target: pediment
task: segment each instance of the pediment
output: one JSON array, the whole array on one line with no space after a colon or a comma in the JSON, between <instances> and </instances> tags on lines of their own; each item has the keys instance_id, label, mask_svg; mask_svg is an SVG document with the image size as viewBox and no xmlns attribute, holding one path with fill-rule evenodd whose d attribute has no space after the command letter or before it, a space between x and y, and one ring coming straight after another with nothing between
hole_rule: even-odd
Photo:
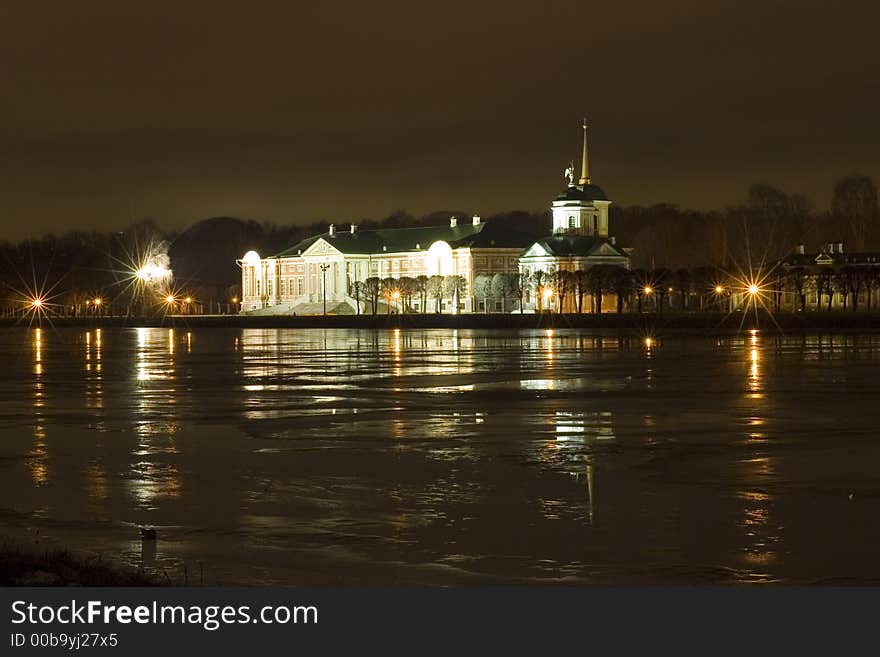
<instances>
[{"instance_id":1,"label":"pediment","mask_svg":"<svg viewBox=\"0 0 880 657\"><path fill-rule=\"evenodd\" d=\"M526 258L531 257L550 257L552 254L543 247L540 243L536 242L525 251L520 257Z\"/></svg>"},{"instance_id":2,"label":"pediment","mask_svg":"<svg viewBox=\"0 0 880 657\"><path fill-rule=\"evenodd\" d=\"M597 247L590 252L590 255L601 256L620 256L619 252L613 247L607 243L602 243Z\"/></svg>"},{"instance_id":3,"label":"pediment","mask_svg":"<svg viewBox=\"0 0 880 657\"><path fill-rule=\"evenodd\" d=\"M323 238L317 240L303 252L302 257L328 256L341 256L343 253Z\"/></svg>"}]
</instances>

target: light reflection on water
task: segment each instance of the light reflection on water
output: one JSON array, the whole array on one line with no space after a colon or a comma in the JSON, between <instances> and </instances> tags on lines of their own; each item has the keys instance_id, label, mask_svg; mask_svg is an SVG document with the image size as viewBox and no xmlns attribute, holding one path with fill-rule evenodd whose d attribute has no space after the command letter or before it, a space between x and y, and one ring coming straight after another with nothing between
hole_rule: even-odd
<instances>
[{"instance_id":1,"label":"light reflection on water","mask_svg":"<svg viewBox=\"0 0 880 657\"><path fill-rule=\"evenodd\" d=\"M880 568L860 558L859 545L871 545L873 524L856 520L877 511L870 495L849 498L850 489L871 488L876 410L853 401L873 388L880 336L779 336L757 332L722 338L593 335L576 331L336 330L332 331L136 329L29 331L27 368L22 366L19 333L7 332L2 343L11 364L2 381L5 493L26 523L51 520L61 539L164 567L195 560L213 562L217 581L333 582L340 572L353 579L418 583L811 581L827 577L880 578ZM158 526L162 540L145 553L133 534L140 525ZM812 528L817 504L840 521L818 533ZM862 413L860 424L842 434L834 429Z\"/></svg>"}]
</instances>

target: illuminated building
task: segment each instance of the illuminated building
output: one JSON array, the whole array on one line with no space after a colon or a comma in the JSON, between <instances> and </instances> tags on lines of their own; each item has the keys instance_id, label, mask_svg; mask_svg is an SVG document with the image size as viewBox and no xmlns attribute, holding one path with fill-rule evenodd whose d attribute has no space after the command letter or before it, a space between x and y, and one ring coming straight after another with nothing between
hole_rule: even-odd
<instances>
[{"instance_id":1,"label":"illuminated building","mask_svg":"<svg viewBox=\"0 0 880 657\"><path fill-rule=\"evenodd\" d=\"M794 311L813 310L875 308L880 304L880 287L877 283L880 278L880 252L848 252L842 242L832 242L822 246L819 252L807 253L803 245L799 245L794 252L780 260L772 269L772 274L767 276L768 286L779 293L779 309Z\"/></svg>"},{"instance_id":2,"label":"illuminated building","mask_svg":"<svg viewBox=\"0 0 880 657\"><path fill-rule=\"evenodd\" d=\"M567 188L552 203L552 234L539 240L497 222L483 222L478 216L461 224L452 216L448 225L393 229L360 230L353 224L343 232L331 224L327 232L306 239L277 254L265 257L251 250L238 261L242 274L241 311L256 314L354 314L359 304L361 312L373 312L371 298L376 299L376 312L401 311L400 298L408 297L408 309L414 312L452 312L517 311L520 295L508 294L509 304L493 295L489 308L485 307L489 297L474 290L475 278L500 274L513 278L524 288L525 311L533 311L540 294L547 296L544 307L554 306L553 291L543 285L539 294L530 276L538 269L549 275L558 270L580 271L601 263L629 268L629 256L608 233L608 211L611 201L589 178L586 127L585 123L580 181L575 183L572 165L566 170ZM424 288L431 276L463 278L462 293L443 291L442 296L388 288L386 283L379 294L369 294L362 286L368 281L416 281Z\"/></svg>"},{"instance_id":3,"label":"illuminated building","mask_svg":"<svg viewBox=\"0 0 880 657\"><path fill-rule=\"evenodd\" d=\"M581 176L575 184L573 165L568 167L565 172L567 187L552 203L552 234L536 241L521 255L520 264L523 276L533 278L536 272L543 272L544 278L543 292L539 297L535 289L526 295L526 309L535 310L539 301L544 309L553 309L558 302L552 292L553 279L557 271L584 272L597 265L606 265L629 269L629 252L617 245L615 237L609 235L609 207L611 203L604 191L592 182L589 171L587 131L587 124L584 120ZM577 307L573 295L567 295L564 302L564 311L574 312Z\"/></svg>"},{"instance_id":4,"label":"illuminated building","mask_svg":"<svg viewBox=\"0 0 880 657\"><path fill-rule=\"evenodd\" d=\"M380 280L441 276L460 276L465 280L464 293L458 301L459 311L470 312L475 308L472 292L475 277L481 274L517 274L518 258L530 238L493 222L488 224L476 216L469 222L460 224L454 216L448 225L394 229L360 230L353 224L348 231L339 231L332 225L327 233L311 237L276 255L262 258L252 250L239 261L242 271L242 312L255 311L259 314L318 314L322 313L325 290L328 312L335 314L354 313L357 301L365 313L365 299L362 293L356 300L354 285L375 277ZM445 293L439 303L429 295L422 309L422 294L414 297L412 310L418 312L452 311L452 299ZM387 300L383 297L378 301L379 312L387 311Z\"/></svg>"}]
</instances>

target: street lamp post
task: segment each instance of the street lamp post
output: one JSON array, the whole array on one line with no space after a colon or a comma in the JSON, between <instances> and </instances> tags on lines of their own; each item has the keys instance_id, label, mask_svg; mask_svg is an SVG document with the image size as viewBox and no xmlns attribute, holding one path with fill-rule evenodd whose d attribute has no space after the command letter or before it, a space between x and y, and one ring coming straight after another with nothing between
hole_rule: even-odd
<instances>
[{"instance_id":1,"label":"street lamp post","mask_svg":"<svg viewBox=\"0 0 880 657\"><path fill-rule=\"evenodd\" d=\"M331 266L327 263L323 263L319 265L322 272L322 286L323 308L323 315L327 315L326 308L326 272Z\"/></svg>"}]
</instances>

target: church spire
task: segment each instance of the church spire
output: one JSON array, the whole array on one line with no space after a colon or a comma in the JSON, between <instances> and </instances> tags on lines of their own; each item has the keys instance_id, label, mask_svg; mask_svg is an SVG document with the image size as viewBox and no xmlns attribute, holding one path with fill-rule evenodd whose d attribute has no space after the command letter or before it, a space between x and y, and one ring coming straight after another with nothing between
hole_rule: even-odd
<instances>
[{"instance_id":1,"label":"church spire","mask_svg":"<svg viewBox=\"0 0 880 657\"><path fill-rule=\"evenodd\" d=\"M582 157L581 176L579 180L579 185L590 184L590 180L588 162L587 135L587 122L585 117L583 120L583 150Z\"/></svg>"}]
</instances>

